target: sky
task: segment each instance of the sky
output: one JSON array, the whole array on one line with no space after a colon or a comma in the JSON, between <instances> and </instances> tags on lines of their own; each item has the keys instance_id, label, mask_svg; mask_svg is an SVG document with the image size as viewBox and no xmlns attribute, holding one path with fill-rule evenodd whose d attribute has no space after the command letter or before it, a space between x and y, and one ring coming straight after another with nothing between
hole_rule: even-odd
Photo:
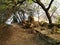
<instances>
[{"instance_id":1,"label":"sky","mask_svg":"<svg viewBox=\"0 0 60 45\"><path fill-rule=\"evenodd\" d=\"M58 0L56 1L60 3L60 0Z\"/></svg>"}]
</instances>

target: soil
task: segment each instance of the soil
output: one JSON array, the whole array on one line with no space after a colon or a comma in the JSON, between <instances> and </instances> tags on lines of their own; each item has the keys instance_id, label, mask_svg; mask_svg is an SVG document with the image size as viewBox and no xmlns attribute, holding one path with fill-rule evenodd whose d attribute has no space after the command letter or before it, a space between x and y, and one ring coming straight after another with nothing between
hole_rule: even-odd
<instances>
[{"instance_id":1,"label":"soil","mask_svg":"<svg viewBox=\"0 0 60 45\"><path fill-rule=\"evenodd\" d=\"M47 42L48 42L41 38L41 36L39 36L39 33L37 33L36 31L33 30L36 30L36 28L35 29L30 29L30 28L29 29L24 29L24 28L22 28L23 26L19 25L19 24L11 24L11 25L4 26L4 27L2 26L2 28L0 29L0 45L54 45L54 44L51 44ZM47 31L44 33L45 30L43 30L41 31L41 30L40 31L38 30L41 33L43 34L50 37L56 39L60 41L59 39L60 39L59 36L60 36L60 34L49 34L49 35L47 35L48 33L46 33ZM46 34L45 34L46 33Z\"/></svg>"}]
</instances>

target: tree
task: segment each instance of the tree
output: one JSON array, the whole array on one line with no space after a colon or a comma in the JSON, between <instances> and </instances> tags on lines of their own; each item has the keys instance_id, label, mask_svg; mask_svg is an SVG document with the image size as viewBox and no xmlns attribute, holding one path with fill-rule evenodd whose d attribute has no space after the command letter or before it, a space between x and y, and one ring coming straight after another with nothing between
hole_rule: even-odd
<instances>
[{"instance_id":1,"label":"tree","mask_svg":"<svg viewBox=\"0 0 60 45\"><path fill-rule=\"evenodd\" d=\"M18 1L20 0L0 0L1 4L0 2L0 15L1 13L0 17L2 18L2 17L6 18L4 20L2 19L0 20L3 20L4 23L12 14L13 12L16 16L16 11L18 10L20 5L23 5L21 4L25 1L24 0Z\"/></svg>"},{"instance_id":2,"label":"tree","mask_svg":"<svg viewBox=\"0 0 60 45\"><path fill-rule=\"evenodd\" d=\"M40 5L45 12L50 24L52 24L51 16L50 16L49 12L48 12L50 8L52 3L54 0L51 0L50 4L49 4L48 8L45 8L45 5L39 0L38 0L34 1L34 2Z\"/></svg>"},{"instance_id":3,"label":"tree","mask_svg":"<svg viewBox=\"0 0 60 45\"><path fill-rule=\"evenodd\" d=\"M48 8L45 8L45 5L40 1L42 0L28 0L29 2L33 2L32 1L40 5L45 12L50 24L52 24L51 16L50 16L49 12L48 12L54 0L51 0L49 5ZM22 0L22 2L26 1L27 0ZM23 4L20 2L19 2L19 3ZM18 4L18 3L17 2L17 4Z\"/></svg>"},{"instance_id":4,"label":"tree","mask_svg":"<svg viewBox=\"0 0 60 45\"><path fill-rule=\"evenodd\" d=\"M17 10L20 10L18 9L20 5L22 5L23 4L23 2L28 1L29 3L32 3L32 1L38 4L42 7L42 9L45 11L47 17L50 24L52 23L51 16L50 15L49 12L48 12L54 0L51 0L49 6L46 8L45 5L41 2L41 0L5 0L5 3L4 0L3 0L3 3L1 3L7 5L7 7L9 7L10 9L12 9L12 12L15 13ZM9 6L10 6L10 7Z\"/></svg>"}]
</instances>

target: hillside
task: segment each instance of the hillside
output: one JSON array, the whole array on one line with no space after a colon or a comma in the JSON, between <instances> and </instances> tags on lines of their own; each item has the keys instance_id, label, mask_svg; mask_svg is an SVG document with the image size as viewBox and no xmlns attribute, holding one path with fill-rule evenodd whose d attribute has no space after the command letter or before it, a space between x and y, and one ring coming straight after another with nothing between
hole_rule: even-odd
<instances>
[{"instance_id":1,"label":"hillside","mask_svg":"<svg viewBox=\"0 0 60 45\"><path fill-rule=\"evenodd\" d=\"M42 34L37 31L35 31L31 29L26 29L22 28L22 26L17 24L13 24L9 26L9 25L3 27L0 31L0 45L54 45L55 43L55 45L59 42L55 41L52 42L54 43L49 42L50 39L50 41L53 40L48 37ZM48 39L49 39L49 40L48 41Z\"/></svg>"}]
</instances>

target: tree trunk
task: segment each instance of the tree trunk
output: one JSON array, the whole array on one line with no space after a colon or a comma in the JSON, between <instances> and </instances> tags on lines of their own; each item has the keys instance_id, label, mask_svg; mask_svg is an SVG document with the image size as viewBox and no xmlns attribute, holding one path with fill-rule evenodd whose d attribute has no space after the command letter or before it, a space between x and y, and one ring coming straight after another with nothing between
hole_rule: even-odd
<instances>
[{"instance_id":1,"label":"tree trunk","mask_svg":"<svg viewBox=\"0 0 60 45\"><path fill-rule=\"evenodd\" d=\"M51 16L50 15L48 11L45 11L47 17L50 25L51 24L52 24Z\"/></svg>"},{"instance_id":2,"label":"tree trunk","mask_svg":"<svg viewBox=\"0 0 60 45\"><path fill-rule=\"evenodd\" d=\"M51 0L49 5L48 8L45 8L45 5L40 1L42 0L36 0L36 2L34 1L32 1L40 5L45 12L49 22L49 24L52 24L51 16L50 16L49 12L48 12L51 6L51 4L52 4L54 0Z\"/></svg>"}]
</instances>

